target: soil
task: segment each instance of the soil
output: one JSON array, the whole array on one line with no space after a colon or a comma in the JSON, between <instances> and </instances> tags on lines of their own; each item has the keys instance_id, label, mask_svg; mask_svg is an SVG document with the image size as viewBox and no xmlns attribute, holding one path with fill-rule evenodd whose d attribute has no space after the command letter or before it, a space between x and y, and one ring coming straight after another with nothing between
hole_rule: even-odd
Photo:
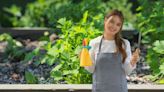
<instances>
[{"instance_id":1,"label":"soil","mask_svg":"<svg viewBox=\"0 0 164 92\"><path fill-rule=\"evenodd\" d=\"M23 64L21 63L23 62L19 61L14 62L8 61L7 62L2 59L5 47L6 47L7 43L5 42L0 42L0 84L26 84L25 76L25 71L29 71L36 75L37 77L39 82L37 83L42 84L49 84L53 83L53 78L50 77L50 71L56 66L54 65L50 66L46 64L40 64L38 65L33 62L29 62L28 64ZM137 67L128 77L127 75L127 80L128 84L153 84L149 79L144 76L150 75L150 68L146 62L145 63L146 47L145 49L143 45L141 48L141 58L139 62L137 63ZM28 38L27 40L23 40L21 41L23 44L25 48L23 48L27 51L30 51L39 46L40 46L39 43L41 42L37 41L30 41Z\"/></svg>"}]
</instances>

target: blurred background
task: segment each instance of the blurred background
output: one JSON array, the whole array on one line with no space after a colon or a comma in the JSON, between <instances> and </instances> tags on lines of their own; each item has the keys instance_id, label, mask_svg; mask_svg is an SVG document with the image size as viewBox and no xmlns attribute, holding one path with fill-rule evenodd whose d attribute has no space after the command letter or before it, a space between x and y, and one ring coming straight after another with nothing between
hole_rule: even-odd
<instances>
[{"instance_id":1,"label":"blurred background","mask_svg":"<svg viewBox=\"0 0 164 92\"><path fill-rule=\"evenodd\" d=\"M141 56L140 60L137 64L137 68L129 75L127 77L128 84L164 84L164 0L1 0L0 5L0 84L69 84L92 84L92 75L86 70L79 65L79 53L82 48L82 40L85 38L92 39L100 35L103 31L104 15L114 9L120 10L124 13L125 20L122 33L123 37L128 39L131 43L132 51L138 46L141 50Z\"/></svg>"}]
</instances>

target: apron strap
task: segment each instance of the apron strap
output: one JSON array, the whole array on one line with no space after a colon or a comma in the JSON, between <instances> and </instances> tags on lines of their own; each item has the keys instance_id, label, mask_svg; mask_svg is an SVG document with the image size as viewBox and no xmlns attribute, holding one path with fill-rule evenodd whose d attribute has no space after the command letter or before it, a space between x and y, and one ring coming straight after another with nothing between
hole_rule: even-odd
<instances>
[{"instance_id":1,"label":"apron strap","mask_svg":"<svg viewBox=\"0 0 164 92\"><path fill-rule=\"evenodd\" d=\"M99 54L101 51L101 47L104 36L105 35L103 35L100 41L99 48L98 52L99 50Z\"/></svg>"}]
</instances>

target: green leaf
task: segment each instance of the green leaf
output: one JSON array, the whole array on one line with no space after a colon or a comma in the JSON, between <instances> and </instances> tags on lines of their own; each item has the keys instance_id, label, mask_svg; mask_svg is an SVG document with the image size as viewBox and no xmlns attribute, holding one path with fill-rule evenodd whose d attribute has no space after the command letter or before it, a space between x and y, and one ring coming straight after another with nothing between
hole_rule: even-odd
<instances>
[{"instance_id":1,"label":"green leaf","mask_svg":"<svg viewBox=\"0 0 164 92\"><path fill-rule=\"evenodd\" d=\"M144 7L140 6L135 10L139 11L143 9L143 8Z\"/></svg>"},{"instance_id":2,"label":"green leaf","mask_svg":"<svg viewBox=\"0 0 164 92\"><path fill-rule=\"evenodd\" d=\"M153 50L149 49L148 52L147 56L146 56L148 64L149 64L153 74L158 74L160 72L159 67L159 62L160 64L158 55L154 55L155 52ZM157 54L157 53L156 52L156 54Z\"/></svg>"},{"instance_id":3,"label":"green leaf","mask_svg":"<svg viewBox=\"0 0 164 92\"><path fill-rule=\"evenodd\" d=\"M82 23L86 23L88 15L88 11L86 11L83 15Z\"/></svg>"},{"instance_id":4,"label":"green leaf","mask_svg":"<svg viewBox=\"0 0 164 92\"><path fill-rule=\"evenodd\" d=\"M70 70L63 70L63 75L67 75L72 73L71 72Z\"/></svg>"},{"instance_id":5,"label":"green leaf","mask_svg":"<svg viewBox=\"0 0 164 92\"><path fill-rule=\"evenodd\" d=\"M34 57L38 55L40 49L38 48L34 49L33 51L26 54L24 59L23 62L23 63L27 63L27 62L32 60L33 58Z\"/></svg>"},{"instance_id":6,"label":"green leaf","mask_svg":"<svg viewBox=\"0 0 164 92\"><path fill-rule=\"evenodd\" d=\"M160 64L159 70L160 68L160 74L161 72L164 76L164 64L163 62L161 66Z\"/></svg>"},{"instance_id":7,"label":"green leaf","mask_svg":"<svg viewBox=\"0 0 164 92\"><path fill-rule=\"evenodd\" d=\"M58 64L60 65L54 66L56 67L52 69L52 73L54 71L60 71L58 70L62 68L62 64Z\"/></svg>"},{"instance_id":8,"label":"green leaf","mask_svg":"<svg viewBox=\"0 0 164 92\"><path fill-rule=\"evenodd\" d=\"M66 22L66 18L60 18L57 22L62 25L64 25Z\"/></svg>"},{"instance_id":9,"label":"green leaf","mask_svg":"<svg viewBox=\"0 0 164 92\"><path fill-rule=\"evenodd\" d=\"M38 83L38 81L37 77L32 74L31 72L25 71L25 79L28 84L34 84Z\"/></svg>"},{"instance_id":10,"label":"green leaf","mask_svg":"<svg viewBox=\"0 0 164 92\"><path fill-rule=\"evenodd\" d=\"M19 16L17 17L21 16L21 8L15 5L12 5L11 8L4 8L5 11L9 13L14 15L15 16Z\"/></svg>"},{"instance_id":11,"label":"green leaf","mask_svg":"<svg viewBox=\"0 0 164 92\"><path fill-rule=\"evenodd\" d=\"M47 60L46 63L51 66L52 65L55 63L55 59L57 58L51 57L50 57L45 60Z\"/></svg>"},{"instance_id":12,"label":"green leaf","mask_svg":"<svg viewBox=\"0 0 164 92\"><path fill-rule=\"evenodd\" d=\"M153 50L160 54L164 54L164 40L159 41L159 40L156 41L152 44L156 47L153 47Z\"/></svg>"},{"instance_id":13,"label":"green leaf","mask_svg":"<svg viewBox=\"0 0 164 92\"><path fill-rule=\"evenodd\" d=\"M0 41L5 41L13 38L8 34L4 33L0 35Z\"/></svg>"},{"instance_id":14,"label":"green leaf","mask_svg":"<svg viewBox=\"0 0 164 92\"><path fill-rule=\"evenodd\" d=\"M25 59L23 61L24 63L32 60L32 58L36 55L33 53L28 53L25 55Z\"/></svg>"},{"instance_id":15,"label":"green leaf","mask_svg":"<svg viewBox=\"0 0 164 92\"><path fill-rule=\"evenodd\" d=\"M75 75L79 73L80 72L76 69L72 70L63 70L63 75L74 74L75 74Z\"/></svg>"},{"instance_id":16,"label":"green leaf","mask_svg":"<svg viewBox=\"0 0 164 92\"><path fill-rule=\"evenodd\" d=\"M61 71L53 71L52 73L51 71L51 76L55 78L53 79L58 81L62 79L63 79Z\"/></svg>"},{"instance_id":17,"label":"green leaf","mask_svg":"<svg viewBox=\"0 0 164 92\"><path fill-rule=\"evenodd\" d=\"M57 50L59 49L55 46L54 46L48 50L47 54L51 55L52 56L57 56L59 54L60 50Z\"/></svg>"}]
</instances>

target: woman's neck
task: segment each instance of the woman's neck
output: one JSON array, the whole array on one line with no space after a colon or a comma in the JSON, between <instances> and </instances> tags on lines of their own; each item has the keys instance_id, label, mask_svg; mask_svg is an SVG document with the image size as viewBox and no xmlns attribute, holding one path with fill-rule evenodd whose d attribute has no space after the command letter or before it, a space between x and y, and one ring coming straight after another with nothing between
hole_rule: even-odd
<instances>
[{"instance_id":1,"label":"woman's neck","mask_svg":"<svg viewBox=\"0 0 164 92\"><path fill-rule=\"evenodd\" d=\"M114 40L114 36L108 35L104 33L103 35L105 40Z\"/></svg>"}]
</instances>

